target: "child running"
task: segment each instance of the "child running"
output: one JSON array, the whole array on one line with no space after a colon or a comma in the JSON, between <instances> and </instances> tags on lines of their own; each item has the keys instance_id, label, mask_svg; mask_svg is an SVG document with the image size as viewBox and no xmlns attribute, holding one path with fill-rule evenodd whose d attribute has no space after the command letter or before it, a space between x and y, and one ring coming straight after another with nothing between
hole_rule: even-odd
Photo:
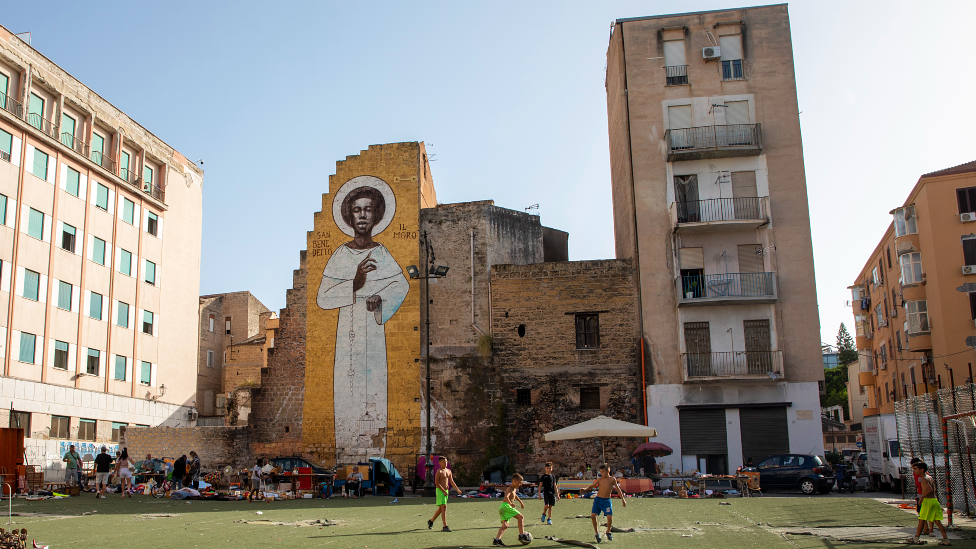
<instances>
[{"instance_id":1,"label":"child running","mask_svg":"<svg viewBox=\"0 0 976 549\"><path fill-rule=\"evenodd\" d=\"M553 466L552 462L545 462L544 473L540 479L540 489L538 497L544 500L544 506L541 519L544 524L552 525L551 515L553 507L556 501L559 497L556 487L556 477L552 474Z\"/></svg>"},{"instance_id":2,"label":"child running","mask_svg":"<svg viewBox=\"0 0 976 549\"><path fill-rule=\"evenodd\" d=\"M454 482L452 472L447 468L448 462L446 456L441 456L439 460L439 468L435 477L436 502L437 508L432 518L428 522L428 529L432 529L434 522L438 516L441 516L443 524L442 532L449 532L453 531L448 527L446 520L446 509L450 487L453 486L460 496L461 491Z\"/></svg>"},{"instance_id":3,"label":"child running","mask_svg":"<svg viewBox=\"0 0 976 549\"><path fill-rule=\"evenodd\" d=\"M599 466L600 476L597 480L582 492L588 492L597 487L598 493L593 502L591 513L591 518L596 540L598 543L602 541L598 528L598 522L597 518L601 511L606 516L607 520L606 536L609 541L613 540L611 531L613 514L611 497L613 489L616 489L621 498L622 503L625 508L627 506L625 495L620 487L617 479L609 475L609 466L604 463Z\"/></svg>"},{"instance_id":4,"label":"child running","mask_svg":"<svg viewBox=\"0 0 976 549\"><path fill-rule=\"evenodd\" d=\"M516 473L512 477L511 485L505 490L503 502L499 509L499 513L501 521L501 526L496 536L493 541L493 546L505 546L501 539L508 526L509 520L514 517L518 523L519 534L518 539L521 542L527 538L524 530L523 517L519 511L514 508L515 501L519 502L520 506L524 509L524 504L518 496L517 491L522 482L523 478L520 474Z\"/></svg>"},{"instance_id":5,"label":"child running","mask_svg":"<svg viewBox=\"0 0 976 549\"><path fill-rule=\"evenodd\" d=\"M946 530L941 521L943 517L941 505L935 494L933 478L927 474L927 463L920 461L912 465L913 473L920 478L921 490L919 496L921 500L921 507L919 513L919 520L915 535L906 541L910 544L920 544L920 537L926 528L926 522L933 522L940 530L942 537L938 544L946 546L951 545L947 537Z\"/></svg>"}]
</instances>

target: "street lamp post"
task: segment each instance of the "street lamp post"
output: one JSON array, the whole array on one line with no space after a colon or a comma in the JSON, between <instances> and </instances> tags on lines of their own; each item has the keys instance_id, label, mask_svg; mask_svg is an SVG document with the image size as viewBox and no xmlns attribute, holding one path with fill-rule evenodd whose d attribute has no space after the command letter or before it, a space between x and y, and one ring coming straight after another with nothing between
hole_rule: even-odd
<instances>
[{"instance_id":1,"label":"street lamp post","mask_svg":"<svg viewBox=\"0 0 976 549\"><path fill-rule=\"evenodd\" d=\"M431 389L430 344L430 311L429 282L431 278L435 279L445 277L450 267L444 266L434 266L435 256L426 231L422 235L424 246L423 276L415 265L408 266L407 271L410 278L424 280L425 288L425 356L426 380L426 418L427 432L426 455L426 470L424 490L424 497L434 497L432 448Z\"/></svg>"}]
</instances>

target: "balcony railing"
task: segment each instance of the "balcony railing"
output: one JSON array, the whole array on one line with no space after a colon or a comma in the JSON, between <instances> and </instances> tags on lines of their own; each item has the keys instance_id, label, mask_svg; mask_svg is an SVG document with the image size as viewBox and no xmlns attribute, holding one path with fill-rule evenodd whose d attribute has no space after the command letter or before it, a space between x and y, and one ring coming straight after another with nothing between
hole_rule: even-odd
<instances>
[{"instance_id":1,"label":"balcony railing","mask_svg":"<svg viewBox=\"0 0 976 549\"><path fill-rule=\"evenodd\" d=\"M19 118L23 118L23 107L21 103L3 93L0 93L0 108L9 112Z\"/></svg>"},{"instance_id":2,"label":"balcony railing","mask_svg":"<svg viewBox=\"0 0 976 549\"><path fill-rule=\"evenodd\" d=\"M783 372L782 355L781 351L734 351L730 352L692 353L682 354L682 360L684 364L688 379L713 378L727 378L761 376L776 379L782 376ZM769 374L778 374L773 377Z\"/></svg>"},{"instance_id":3,"label":"balcony railing","mask_svg":"<svg viewBox=\"0 0 976 549\"><path fill-rule=\"evenodd\" d=\"M728 60L722 61L722 74L723 80L744 80L743 65L741 58L740 60Z\"/></svg>"},{"instance_id":4,"label":"balcony railing","mask_svg":"<svg viewBox=\"0 0 976 549\"><path fill-rule=\"evenodd\" d=\"M115 166L115 161L107 155L104 154L100 151L91 151L89 158L94 162L113 174L116 173Z\"/></svg>"},{"instance_id":5,"label":"balcony railing","mask_svg":"<svg viewBox=\"0 0 976 549\"><path fill-rule=\"evenodd\" d=\"M754 156L760 154L762 145L760 124L739 124L737 125L720 125L667 130L665 136L668 146L668 161L691 160L713 158L745 156Z\"/></svg>"},{"instance_id":6,"label":"balcony railing","mask_svg":"<svg viewBox=\"0 0 976 549\"><path fill-rule=\"evenodd\" d=\"M754 272L752 273L737 273L715 274L684 276L679 277L681 296L681 300L690 301L702 299L747 298L775 298L774 273L770 272Z\"/></svg>"},{"instance_id":7,"label":"balcony railing","mask_svg":"<svg viewBox=\"0 0 976 549\"><path fill-rule=\"evenodd\" d=\"M48 120L38 113L28 113L27 118L27 123L44 133L53 138L57 138L58 134L58 127L52 121Z\"/></svg>"},{"instance_id":8,"label":"balcony railing","mask_svg":"<svg viewBox=\"0 0 976 549\"><path fill-rule=\"evenodd\" d=\"M697 223L727 221L766 220L765 197L742 197L740 198L725 198L678 202L676 204L677 223Z\"/></svg>"},{"instance_id":9,"label":"balcony railing","mask_svg":"<svg viewBox=\"0 0 976 549\"><path fill-rule=\"evenodd\" d=\"M134 177L130 184L139 190L151 196L156 199L164 202L164 191L162 188L151 183L147 183L142 177Z\"/></svg>"},{"instance_id":10,"label":"balcony railing","mask_svg":"<svg viewBox=\"0 0 976 549\"><path fill-rule=\"evenodd\" d=\"M70 133L62 132L60 139L62 144L85 156L88 156L88 144Z\"/></svg>"},{"instance_id":11,"label":"balcony railing","mask_svg":"<svg viewBox=\"0 0 976 549\"><path fill-rule=\"evenodd\" d=\"M131 176L130 170L127 168L120 168L119 171L119 176L123 181L127 182L131 182L130 176Z\"/></svg>"},{"instance_id":12,"label":"balcony railing","mask_svg":"<svg viewBox=\"0 0 976 549\"><path fill-rule=\"evenodd\" d=\"M0 160L8 162L12 161L11 160L11 153L10 153L6 151L0 150Z\"/></svg>"},{"instance_id":13,"label":"balcony railing","mask_svg":"<svg viewBox=\"0 0 976 549\"><path fill-rule=\"evenodd\" d=\"M675 66L665 66L666 76L666 86L685 85L689 84L688 77L688 65L677 65Z\"/></svg>"}]
</instances>

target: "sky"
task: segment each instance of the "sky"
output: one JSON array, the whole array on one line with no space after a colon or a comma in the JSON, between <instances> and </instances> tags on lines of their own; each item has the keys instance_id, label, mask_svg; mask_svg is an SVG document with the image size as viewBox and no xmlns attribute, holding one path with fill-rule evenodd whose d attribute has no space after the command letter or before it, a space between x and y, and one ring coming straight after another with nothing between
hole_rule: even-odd
<instances>
[{"instance_id":1,"label":"sky","mask_svg":"<svg viewBox=\"0 0 976 549\"><path fill-rule=\"evenodd\" d=\"M569 232L570 260L614 258L609 157L604 79L609 32L614 19L738 7L748 4L703 0L663 1L375 2L169 0L165 3L49 0L40 19L35 4L20 1L3 6L0 23L14 33L30 31L34 47L191 160L204 160L204 211L200 293L207 294L249 290L273 311L282 308L313 219L337 162L374 144L408 141L426 142L439 203L493 199L498 206L519 210L538 203L542 224ZM976 84L970 22L976 19L976 1L932 0L925 2L804 0L789 4L823 343L834 343L841 321L853 331L848 290L891 221L890 210L901 205L921 174L976 159L976 109L972 100Z\"/></svg>"}]
</instances>

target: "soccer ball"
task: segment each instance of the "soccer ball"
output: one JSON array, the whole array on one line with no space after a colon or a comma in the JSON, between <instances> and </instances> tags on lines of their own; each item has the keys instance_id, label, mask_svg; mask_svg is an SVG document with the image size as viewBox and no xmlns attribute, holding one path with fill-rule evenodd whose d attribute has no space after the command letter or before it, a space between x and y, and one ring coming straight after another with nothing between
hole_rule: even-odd
<instances>
[{"instance_id":1,"label":"soccer ball","mask_svg":"<svg viewBox=\"0 0 976 549\"><path fill-rule=\"evenodd\" d=\"M518 541L523 545L527 545L531 543L533 541L533 537L532 536L529 532L524 532L526 533L522 534L518 537Z\"/></svg>"}]
</instances>

